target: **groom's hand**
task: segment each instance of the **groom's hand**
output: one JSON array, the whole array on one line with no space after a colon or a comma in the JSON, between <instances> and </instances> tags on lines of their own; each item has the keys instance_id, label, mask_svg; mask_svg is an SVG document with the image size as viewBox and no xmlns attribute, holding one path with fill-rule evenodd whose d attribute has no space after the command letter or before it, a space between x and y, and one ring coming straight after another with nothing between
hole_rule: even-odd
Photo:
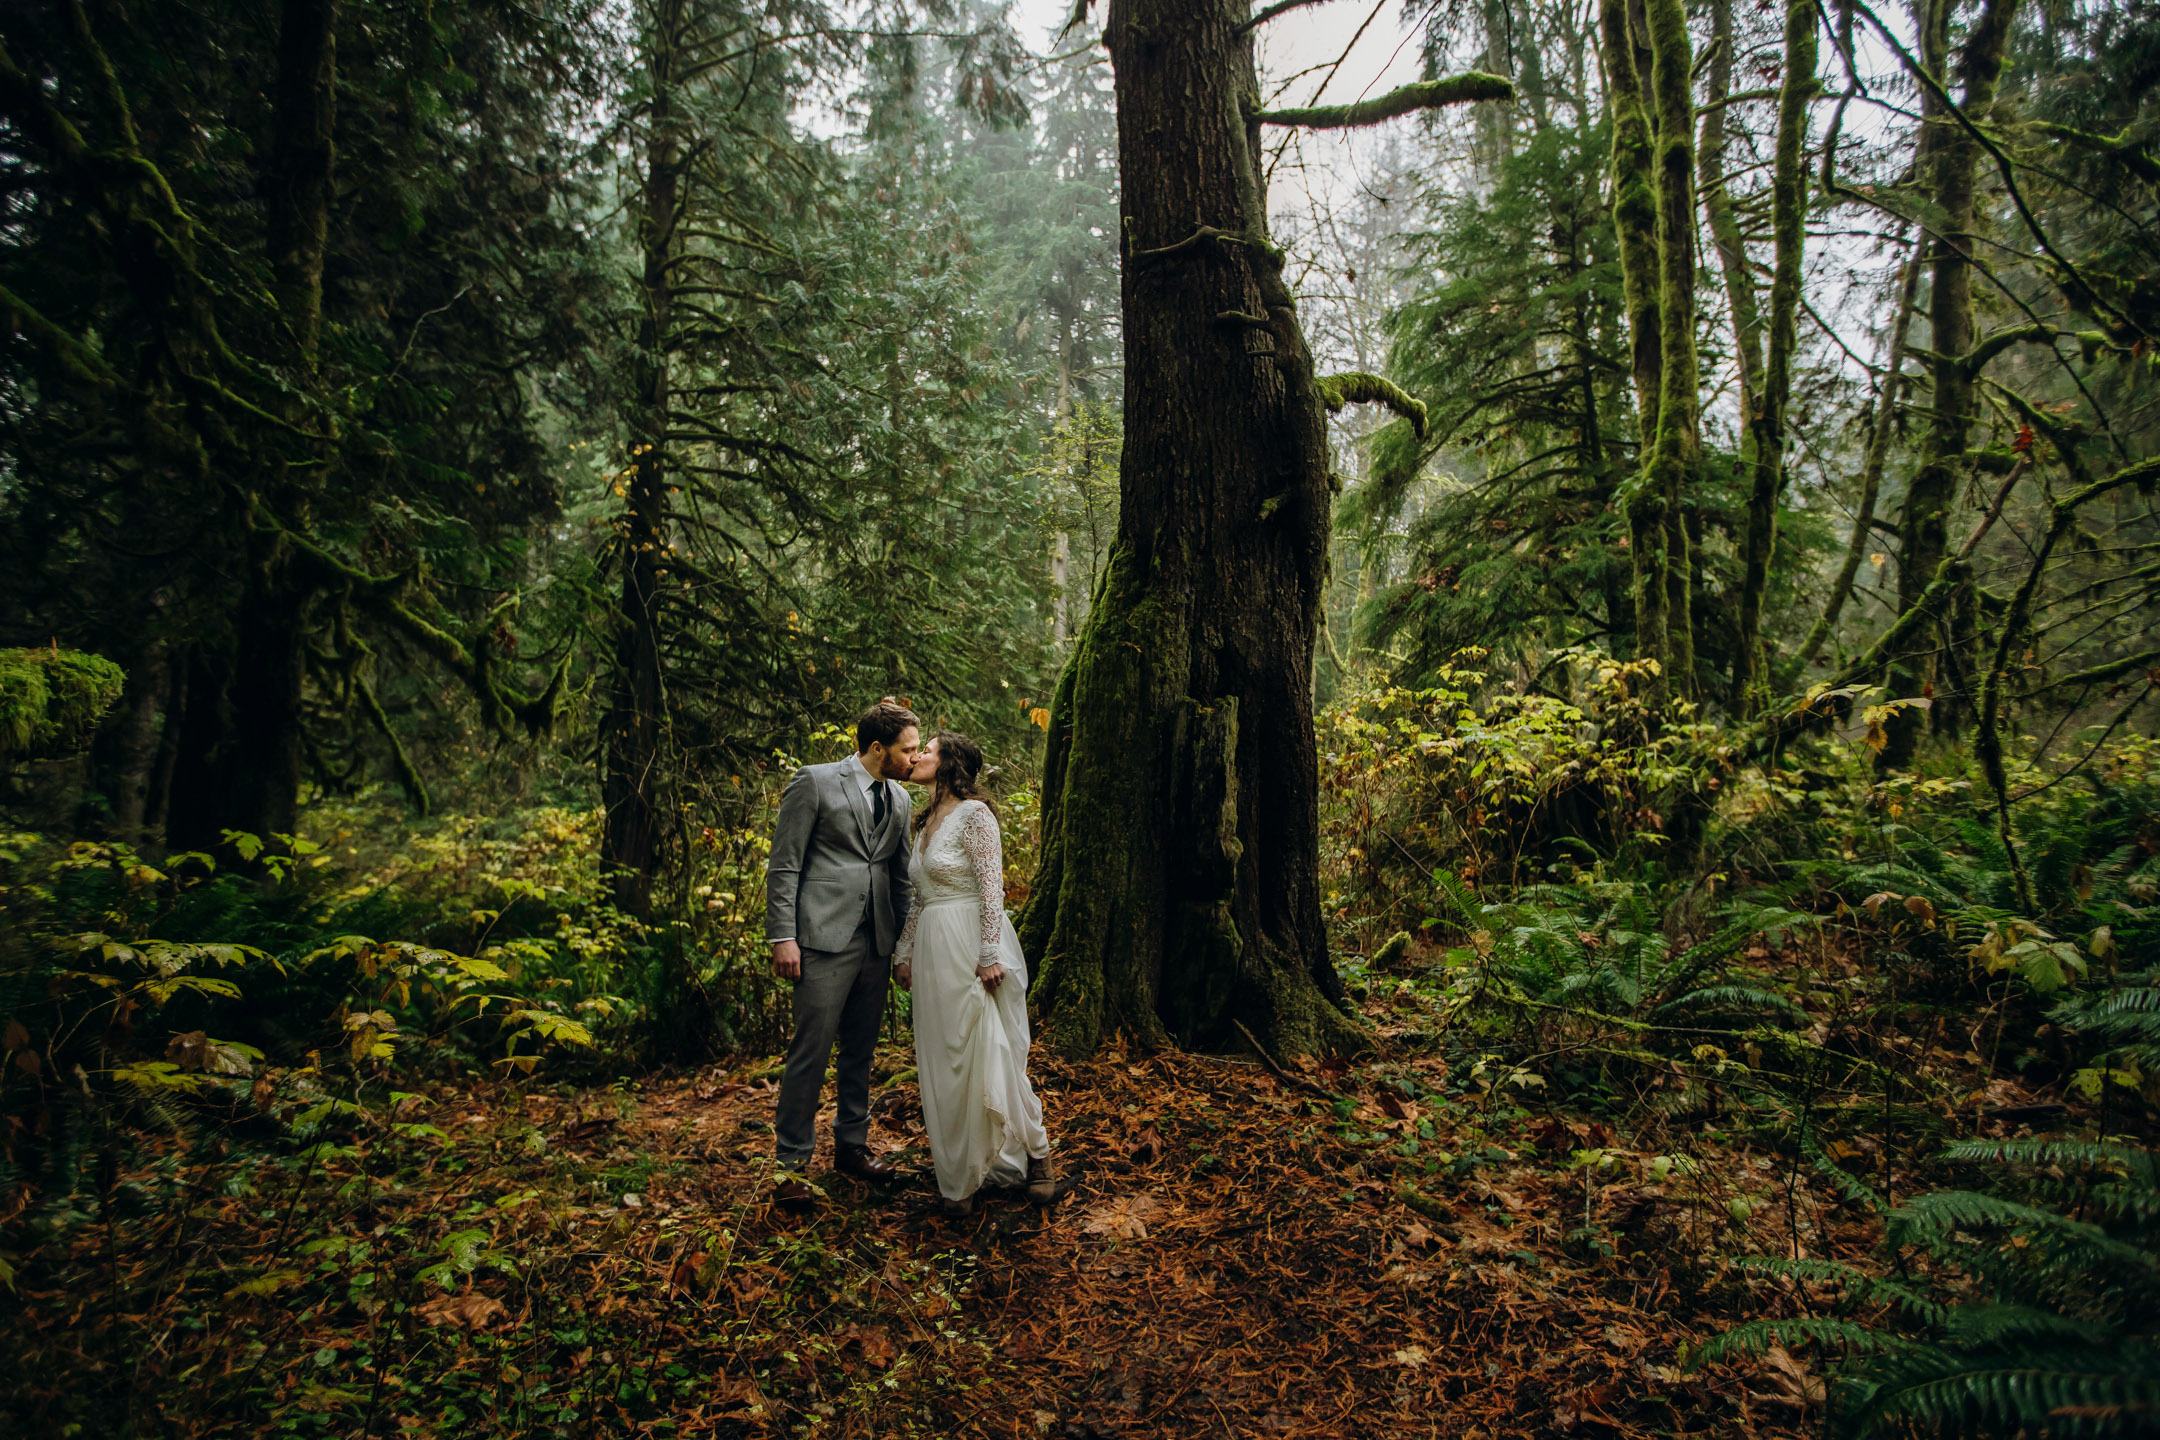
<instances>
[{"instance_id":1,"label":"groom's hand","mask_svg":"<svg viewBox=\"0 0 2160 1440\"><path fill-rule=\"evenodd\" d=\"M801 978L802 969L800 949L796 941L791 939L777 942L774 947L773 962L774 973L779 978L792 980Z\"/></svg>"}]
</instances>

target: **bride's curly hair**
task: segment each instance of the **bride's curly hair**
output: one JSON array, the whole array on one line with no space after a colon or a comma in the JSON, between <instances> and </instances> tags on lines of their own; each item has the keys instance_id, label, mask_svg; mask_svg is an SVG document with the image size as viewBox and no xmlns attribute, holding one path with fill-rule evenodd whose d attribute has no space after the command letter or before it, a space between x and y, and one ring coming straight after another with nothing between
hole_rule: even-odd
<instances>
[{"instance_id":1,"label":"bride's curly hair","mask_svg":"<svg viewBox=\"0 0 2160 1440\"><path fill-rule=\"evenodd\" d=\"M912 829L920 832L945 798L950 796L954 801L979 800L996 815L996 808L979 784L984 775L984 757L980 745L970 737L954 731L940 731L930 738L938 747L937 769L931 781L929 801L915 812Z\"/></svg>"}]
</instances>

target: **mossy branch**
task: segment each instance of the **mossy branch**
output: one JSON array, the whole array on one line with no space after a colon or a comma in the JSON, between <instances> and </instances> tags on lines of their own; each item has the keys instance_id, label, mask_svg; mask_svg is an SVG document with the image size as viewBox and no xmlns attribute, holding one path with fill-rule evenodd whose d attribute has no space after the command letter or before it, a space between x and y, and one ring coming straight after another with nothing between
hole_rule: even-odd
<instances>
[{"instance_id":1,"label":"mossy branch","mask_svg":"<svg viewBox=\"0 0 2160 1440\"><path fill-rule=\"evenodd\" d=\"M2151 183L2160 183L2160 164L2146 143L2132 138L2128 131L2114 137L2102 136L2065 125L2042 121L2029 122L2032 130L2089 151L2105 155L2122 165L2138 178Z\"/></svg>"},{"instance_id":2,"label":"mossy branch","mask_svg":"<svg viewBox=\"0 0 2160 1440\"><path fill-rule=\"evenodd\" d=\"M2036 687L2033 693L2066 688L2074 688L2117 681L2127 675L2160 667L2160 648L2140 652L2109 662L2065 675Z\"/></svg>"},{"instance_id":3,"label":"mossy branch","mask_svg":"<svg viewBox=\"0 0 2160 1440\"><path fill-rule=\"evenodd\" d=\"M355 690L367 717L389 745L397 778L415 813L423 818L431 812L431 800L426 786L404 745L391 726L389 719L371 685L364 678L356 680Z\"/></svg>"},{"instance_id":4,"label":"mossy branch","mask_svg":"<svg viewBox=\"0 0 2160 1440\"><path fill-rule=\"evenodd\" d=\"M64 754L87 743L99 721L120 696L126 678L120 668L104 657L57 648L0 650L0 759L41 758Z\"/></svg>"},{"instance_id":5,"label":"mossy branch","mask_svg":"<svg viewBox=\"0 0 2160 1440\"><path fill-rule=\"evenodd\" d=\"M60 373L70 381L100 389L116 387L120 381L102 356L64 329L45 317L32 305L4 287L0 287L0 313L5 315L11 327L24 333L49 354Z\"/></svg>"},{"instance_id":6,"label":"mossy branch","mask_svg":"<svg viewBox=\"0 0 2160 1440\"><path fill-rule=\"evenodd\" d=\"M1438 80L1411 83L1377 98L1347 105L1257 111L1252 118L1263 124L1312 128L1344 128L1376 124L1414 112L1469 102L1512 100L1515 96L1514 86L1507 78L1483 72L1472 71Z\"/></svg>"},{"instance_id":7,"label":"mossy branch","mask_svg":"<svg viewBox=\"0 0 2160 1440\"><path fill-rule=\"evenodd\" d=\"M1329 413L1339 412L1346 404L1375 403L1383 405L1409 421L1417 438L1424 439L1427 431L1427 406L1384 377L1365 372L1345 372L1337 375L1317 378L1315 384Z\"/></svg>"}]
</instances>

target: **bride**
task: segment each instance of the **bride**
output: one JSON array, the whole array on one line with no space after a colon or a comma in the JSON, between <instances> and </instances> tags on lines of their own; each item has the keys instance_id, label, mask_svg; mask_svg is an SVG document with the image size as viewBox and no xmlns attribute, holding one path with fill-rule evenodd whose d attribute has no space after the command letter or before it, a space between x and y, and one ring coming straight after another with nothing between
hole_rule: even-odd
<instances>
[{"instance_id":1,"label":"bride","mask_svg":"<svg viewBox=\"0 0 2160 1440\"><path fill-rule=\"evenodd\" d=\"M912 993L921 1106L946 1213L968 1216L981 1186L1027 1184L1030 1200L1046 1205L1056 1197L1056 1178L1040 1108L1025 1071L1030 1038L1025 996L1026 967L1013 926L1005 914L1001 838L996 812L979 791L982 749L966 736L942 731L927 744L908 779L931 788L928 802L917 811L908 873L913 897L894 955L897 982Z\"/></svg>"}]
</instances>

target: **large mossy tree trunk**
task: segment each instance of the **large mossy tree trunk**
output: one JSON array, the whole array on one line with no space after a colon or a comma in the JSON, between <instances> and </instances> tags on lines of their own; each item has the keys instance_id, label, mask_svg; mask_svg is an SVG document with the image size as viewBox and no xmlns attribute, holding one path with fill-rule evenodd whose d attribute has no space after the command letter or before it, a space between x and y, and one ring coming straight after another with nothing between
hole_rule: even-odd
<instances>
[{"instance_id":1,"label":"large mossy tree trunk","mask_svg":"<svg viewBox=\"0 0 2160 1440\"><path fill-rule=\"evenodd\" d=\"M1385 403L1423 433L1424 406L1373 374L1318 377L1267 229L1259 139L1262 126L1356 127L1443 105L1513 98L1508 80L1478 72L1405 86L1377 99L1314 109L1262 111L1242 0L1111 0L1105 37L1115 69L1121 163L1125 403L1118 533L1053 705L1044 785L1043 860L1020 931L1041 972L1033 993L1053 1048L1085 1055L1108 1033L1203 1048L1255 1041L1281 1054L1364 1046L1328 956L1318 874L1318 779L1311 693L1333 498L1325 415L1350 403Z\"/></svg>"},{"instance_id":2,"label":"large mossy tree trunk","mask_svg":"<svg viewBox=\"0 0 2160 1440\"><path fill-rule=\"evenodd\" d=\"M1022 922L1024 945L1041 967L1035 994L1049 1044L1065 1054L1087 1054L1106 1033L1197 1047L1236 1045L1239 1025L1279 1054L1362 1045L1329 960L1318 879L1318 802L1312 676L1332 499L1323 396L1267 231L1259 168L1258 88L1241 5L1224 0L1112 0L1105 34L1115 71L1121 160L1125 402L1119 534L1051 712L1041 872Z\"/></svg>"}]
</instances>

